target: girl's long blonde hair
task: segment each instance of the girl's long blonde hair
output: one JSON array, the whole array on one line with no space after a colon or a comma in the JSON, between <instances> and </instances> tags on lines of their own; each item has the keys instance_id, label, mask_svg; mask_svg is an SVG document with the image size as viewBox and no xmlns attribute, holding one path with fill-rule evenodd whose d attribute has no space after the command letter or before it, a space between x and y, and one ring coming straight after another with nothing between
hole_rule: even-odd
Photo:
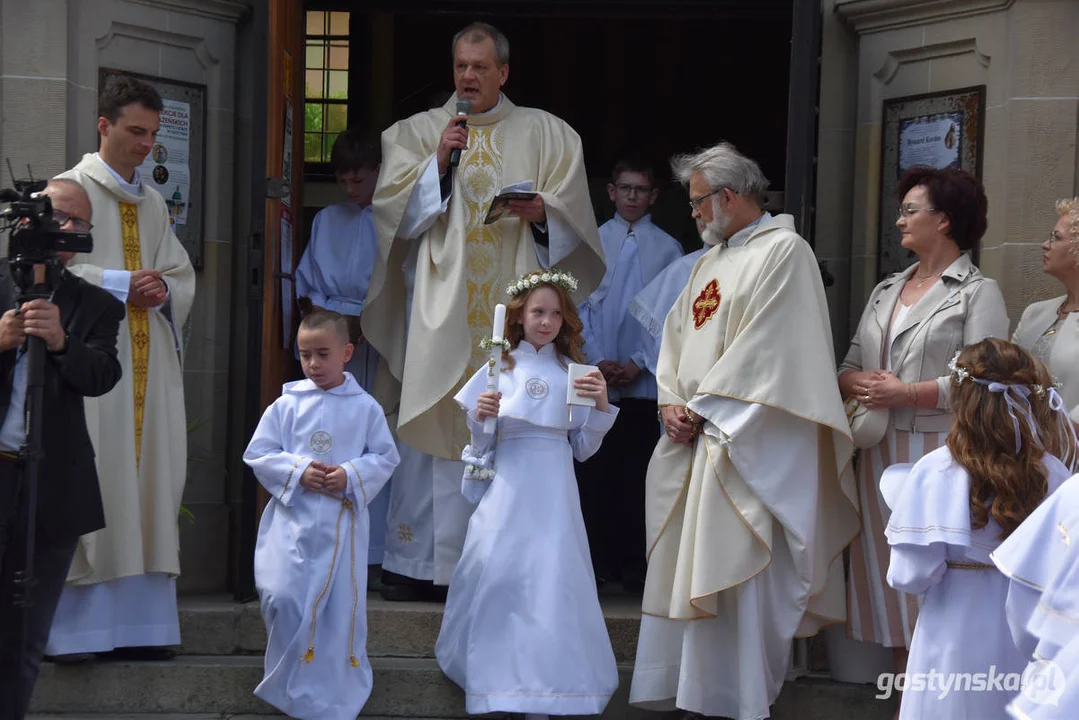
<instances>
[{"instance_id":1,"label":"girl's long blonde hair","mask_svg":"<svg viewBox=\"0 0 1079 720\"><path fill-rule=\"evenodd\" d=\"M1064 432L1057 411L1050 407L1052 376L1043 364L1018 345L993 338L988 338L962 349L955 363L960 380L950 388L956 421L946 441L954 459L968 471L971 480L969 501L973 529L985 528L990 514L1002 530L1001 539L1008 537L1044 499L1048 491L1048 473L1042 461L1045 452L1060 458L1075 458L1074 436ZM1006 396L1009 391L1020 407L1029 402L1031 424L1011 407ZM991 389L990 383L1018 386L1009 390Z\"/></svg>"}]
</instances>

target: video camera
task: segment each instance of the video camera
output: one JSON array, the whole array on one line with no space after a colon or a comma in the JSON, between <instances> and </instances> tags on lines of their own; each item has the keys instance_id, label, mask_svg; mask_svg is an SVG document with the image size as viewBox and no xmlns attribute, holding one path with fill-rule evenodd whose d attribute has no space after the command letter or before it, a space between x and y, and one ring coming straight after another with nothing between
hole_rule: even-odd
<instances>
[{"instance_id":1,"label":"video camera","mask_svg":"<svg viewBox=\"0 0 1079 720\"><path fill-rule=\"evenodd\" d=\"M45 283L49 291L63 265L56 254L60 252L89 253L94 246L90 232L69 232L60 230L60 224L55 217L50 197L41 193L47 185L47 181L19 180L12 178L15 189L0 190L0 203L8 203L8 207L0 212L0 232L6 231L9 235L8 258L12 276L19 288L23 297L32 297L31 288L35 283L33 269L34 265L45 265L49 270Z\"/></svg>"}]
</instances>

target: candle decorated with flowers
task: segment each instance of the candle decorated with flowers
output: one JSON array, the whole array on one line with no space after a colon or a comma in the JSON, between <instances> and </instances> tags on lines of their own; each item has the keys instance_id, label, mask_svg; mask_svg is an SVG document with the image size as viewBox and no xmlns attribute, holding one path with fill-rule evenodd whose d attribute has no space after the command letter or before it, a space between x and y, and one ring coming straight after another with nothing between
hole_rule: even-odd
<instances>
[{"instance_id":1,"label":"candle decorated with flowers","mask_svg":"<svg viewBox=\"0 0 1079 720\"><path fill-rule=\"evenodd\" d=\"M487 375L487 391L498 393L498 382L502 364L502 354L508 344L504 337L506 306L500 303L495 306L491 337L480 345L490 352ZM495 432L496 418L491 417L484 420L484 432L489 433Z\"/></svg>"}]
</instances>

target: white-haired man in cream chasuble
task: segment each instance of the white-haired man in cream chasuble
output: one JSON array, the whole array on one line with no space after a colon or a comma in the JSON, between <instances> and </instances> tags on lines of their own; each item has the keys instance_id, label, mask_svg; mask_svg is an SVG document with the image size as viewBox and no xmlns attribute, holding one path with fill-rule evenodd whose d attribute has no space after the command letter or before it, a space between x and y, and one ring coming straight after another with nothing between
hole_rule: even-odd
<instances>
[{"instance_id":1,"label":"white-haired man in cream chasuble","mask_svg":"<svg viewBox=\"0 0 1079 720\"><path fill-rule=\"evenodd\" d=\"M454 38L456 93L445 105L402 120L383 132L383 163L373 201L379 252L362 321L364 334L386 362L374 393L396 419L396 431L404 446L391 494L385 569L413 578L447 584L459 556L471 507L460 498L460 454L470 436L452 396L487 358L478 341L490 334L495 304L506 302L505 287L526 271L554 265L572 272L581 280L578 295L583 299L599 283L605 267L589 193L580 136L565 122L545 111L517 106L499 90L508 75L508 41L493 27L476 23ZM484 221L493 198L508 185L520 183L539 194L534 199L514 201L502 218L488 225ZM472 101L466 127L456 126L457 99ZM460 164L454 169L450 161L454 149L460 150Z\"/></svg>"},{"instance_id":2,"label":"white-haired man in cream chasuble","mask_svg":"<svg viewBox=\"0 0 1079 720\"><path fill-rule=\"evenodd\" d=\"M180 574L178 521L187 465L187 431L181 360L181 330L193 303L196 280L188 255L171 228L169 210L162 196L139 177L138 166L153 147L162 101L151 85L127 77L109 85L99 98L101 151L86 155L76 167L60 176L77 181L86 190L93 207L93 252L74 256L68 270L107 290L126 304L126 319L121 323L117 348L124 375L111 393L85 401L86 420L95 449L107 527L81 539L56 613L46 652L53 655L111 652L125 647L132 659L160 659L169 655L165 647L180 643L174 579Z\"/></svg>"},{"instance_id":3,"label":"white-haired man in cream chasuble","mask_svg":"<svg viewBox=\"0 0 1079 720\"><path fill-rule=\"evenodd\" d=\"M823 627L846 619L842 552L859 530L853 474L850 468L853 445L836 381L830 322L818 266L809 245L795 232L791 215L770 216L758 207L767 182L756 163L724 144L674 162L675 175L688 184L693 212L708 249L700 258L665 322L656 375L665 431L652 455L646 482L648 565L639 641L629 702L656 710L678 708L708 716L755 720L768 717L786 676L793 637L812 635Z\"/></svg>"}]
</instances>

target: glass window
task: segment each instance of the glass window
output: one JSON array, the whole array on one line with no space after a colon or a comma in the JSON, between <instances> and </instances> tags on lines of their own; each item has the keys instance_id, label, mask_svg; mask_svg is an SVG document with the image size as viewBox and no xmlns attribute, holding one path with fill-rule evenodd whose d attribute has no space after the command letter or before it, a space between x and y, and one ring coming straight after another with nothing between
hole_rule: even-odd
<instances>
[{"instance_id":1,"label":"glass window","mask_svg":"<svg viewBox=\"0 0 1079 720\"><path fill-rule=\"evenodd\" d=\"M304 152L304 162L329 163L333 141L348 125L349 12L307 11L306 18Z\"/></svg>"}]
</instances>

